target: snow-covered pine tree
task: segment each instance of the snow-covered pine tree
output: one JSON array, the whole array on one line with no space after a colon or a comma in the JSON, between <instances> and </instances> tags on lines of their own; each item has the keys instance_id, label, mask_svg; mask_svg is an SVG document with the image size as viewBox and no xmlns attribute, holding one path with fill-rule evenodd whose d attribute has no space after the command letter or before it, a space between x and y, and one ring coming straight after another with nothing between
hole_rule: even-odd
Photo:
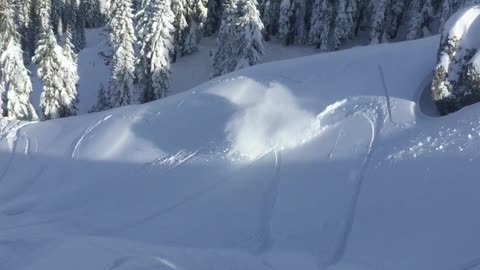
<instances>
[{"instance_id":1,"label":"snow-covered pine tree","mask_svg":"<svg viewBox=\"0 0 480 270\"><path fill-rule=\"evenodd\" d=\"M7 93L5 89L6 85L5 87L2 77L2 71L0 67L0 118L2 117L6 117L7 105Z\"/></svg>"},{"instance_id":2,"label":"snow-covered pine tree","mask_svg":"<svg viewBox=\"0 0 480 270\"><path fill-rule=\"evenodd\" d=\"M433 18L435 14L435 9L432 0L412 0L410 7L409 14L409 18L407 22L407 29L408 29L406 37L407 40L417 39L423 36L423 29L428 26L430 22Z\"/></svg>"},{"instance_id":3,"label":"snow-covered pine tree","mask_svg":"<svg viewBox=\"0 0 480 270\"><path fill-rule=\"evenodd\" d=\"M87 44L86 42L85 27L86 9L85 4L85 0L78 0L80 1L74 0L72 2L74 6L72 8L72 12L74 17L73 19L75 23L74 25L74 30L72 33L72 41L74 45L77 52L85 48Z\"/></svg>"},{"instance_id":4,"label":"snow-covered pine tree","mask_svg":"<svg viewBox=\"0 0 480 270\"><path fill-rule=\"evenodd\" d=\"M262 33L264 26L261 20L257 5L257 0L240 0L238 5L240 16L239 20L240 38L237 43L241 49L241 53L238 57L236 69L240 69L258 64L265 53L265 42Z\"/></svg>"},{"instance_id":5,"label":"snow-covered pine tree","mask_svg":"<svg viewBox=\"0 0 480 270\"><path fill-rule=\"evenodd\" d=\"M308 32L306 32L307 6L307 0L294 0L295 21L294 30L294 43L299 44L305 44L308 40Z\"/></svg>"},{"instance_id":6,"label":"snow-covered pine tree","mask_svg":"<svg viewBox=\"0 0 480 270\"><path fill-rule=\"evenodd\" d=\"M135 63L134 44L136 40L133 25L133 13L131 0L110 0L108 6L109 23L108 27L110 31L110 42L113 49L112 72L108 94L109 102L110 107L117 107L132 104L137 100L135 89L133 84L135 79Z\"/></svg>"},{"instance_id":7,"label":"snow-covered pine tree","mask_svg":"<svg viewBox=\"0 0 480 270\"><path fill-rule=\"evenodd\" d=\"M78 97L78 90L77 92L79 78L78 74L77 61L77 56L75 52L75 48L72 42L72 38L71 27L69 27L65 35L65 40L63 48L63 59L61 63L61 67L60 78L63 82L63 88L60 93L61 95L61 106L59 112L60 117L64 117L76 115L77 111Z\"/></svg>"},{"instance_id":8,"label":"snow-covered pine tree","mask_svg":"<svg viewBox=\"0 0 480 270\"><path fill-rule=\"evenodd\" d=\"M442 7L442 11L440 21L441 26L443 26L445 23L453 13L455 13L459 7L463 4L463 0L443 0Z\"/></svg>"},{"instance_id":9,"label":"snow-covered pine tree","mask_svg":"<svg viewBox=\"0 0 480 270\"><path fill-rule=\"evenodd\" d=\"M173 39L174 37L174 51L172 55L172 62L176 62L178 56L183 50L186 32L188 28L187 16L188 6L187 0L171 0L171 9L174 15L174 20L173 24L174 28Z\"/></svg>"},{"instance_id":10,"label":"snow-covered pine tree","mask_svg":"<svg viewBox=\"0 0 480 270\"><path fill-rule=\"evenodd\" d=\"M132 0L132 6L133 14L137 14L141 8L141 4L142 0Z\"/></svg>"},{"instance_id":11,"label":"snow-covered pine tree","mask_svg":"<svg viewBox=\"0 0 480 270\"><path fill-rule=\"evenodd\" d=\"M15 9L14 0L5 0L0 5L0 98L0 107L1 115L14 119L25 120L37 120L37 115L30 101L30 96L32 87L28 71L24 65L23 52L21 48L21 38L16 28L15 17Z\"/></svg>"},{"instance_id":12,"label":"snow-covered pine tree","mask_svg":"<svg viewBox=\"0 0 480 270\"><path fill-rule=\"evenodd\" d=\"M435 12L434 1L436 0L425 0L424 4L423 4L421 12L422 12L423 18L422 33L422 37L424 34L424 30L429 30L428 27L432 20L434 20L435 16Z\"/></svg>"},{"instance_id":13,"label":"snow-covered pine tree","mask_svg":"<svg viewBox=\"0 0 480 270\"><path fill-rule=\"evenodd\" d=\"M421 11L422 7L421 4L422 0L412 0L409 6L408 18L407 25L407 30L406 39L408 40L412 40L420 37L421 35L421 31L420 31L423 24L423 16Z\"/></svg>"},{"instance_id":14,"label":"snow-covered pine tree","mask_svg":"<svg viewBox=\"0 0 480 270\"><path fill-rule=\"evenodd\" d=\"M187 20L188 30L186 30L185 37L182 48L181 54L182 56L191 54L198 50L198 45L203 35L204 29L205 24L207 19L207 4L206 0L188 0L187 16Z\"/></svg>"},{"instance_id":15,"label":"snow-covered pine tree","mask_svg":"<svg viewBox=\"0 0 480 270\"><path fill-rule=\"evenodd\" d=\"M263 7L262 22L264 23L265 29L265 37L268 41L272 35L276 35L278 31L278 25L279 21L280 9L281 0L265 0L263 3Z\"/></svg>"},{"instance_id":16,"label":"snow-covered pine tree","mask_svg":"<svg viewBox=\"0 0 480 270\"><path fill-rule=\"evenodd\" d=\"M404 12L407 4L408 4L406 0L392 0L390 7L387 13L389 18L390 24L387 31L388 35L389 38L392 39L396 37L400 26L402 23L405 16L404 17Z\"/></svg>"},{"instance_id":17,"label":"snow-covered pine tree","mask_svg":"<svg viewBox=\"0 0 480 270\"><path fill-rule=\"evenodd\" d=\"M369 3L371 4L372 15L370 23L370 44L377 44L383 41L385 32L385 28L387 17L387 11L389 7L391 0L373 0Z\"/></svg>"},{"instance_id":18,"label":"snow-covered pine tree","mask_svg":"<svg viewBox=\"0 0 480 270\"><path fill-rule=\"evenodd\" d=\"M333 39L334 49L338 49L345 39L349 37L353 28L353 21L348 19L347 12L347 0L337 0L336 12L334 22ZM328 18L333 16L330 14L323 15Z\"/></svg>"},{"instance_id":19,"label":"snow-covered pine tree","mask_svg":"<svg viewBox=\"0 0 480 270\"><path fill-rule=\"evenodd\" d=\"M42 82L43 88L40 100L40 106L45 120L62 117L62 91L64 87L61 72L61 68L63 57L62 48L58 45L52 28L49 22L49 11L50 5L47 0L41 0L40 8L40 12L42 20L42 28L43 30L40 36L33 60L38 65L38 76Z\"/></svg>"},{"instance_id":20,"label":"snow-covered pine tree","mask_svg":"<svg viewBox=\"0 0 480 270\"><path fill-rule=\"evenodd\" d=\"M280 7L279 21L278 24L279 29L278 30L279 38L282 39L285 45L289 45L294 43L295 37L295 20L296 16L295 11L295 0L282 0Z\"/></svg>"},{"instance_id":21,"label":"snow-covered pine tree","mask_svg":"<svg viewBox=\"0 0 480 270\"><path fill-rule=\"evenodd\" d=\"M238 16L237 12L237 0L225 0L223 7L222 19L219 31L217 38L217 47L214 54L213 59L213 66L212 77L216 77L229 72L235 70L235 65L234 60L229 56L239 50L237 46L232 46L232 40L236 34L236 17Z\"/></svg>"},{"instance_id":22,"label":"snow-covered pine tree","mask_svg":"<svg viewBox=\"0 0 480 270\"><path fill-rule=\"evenodd\" d=\"M263 26L257 6L256 0L227 0L224 9L223 18L217 41L217 47L213 61L213 77L219 76L248 66L252 66L260 62L261 58L265 52L263 36L262 34Z\"/></svg>"},{"instance_id":23,"label":"snow-covered pine tree","mask_svg":"<svg viewBox=\"0 0 480 270\"><path fill-rule=\"evenodd\" d=\"M138 42L138 47L142 48L147 40L149 34L149 24L151 20L152 14L152 7L151 0L135 0L137 6L137 10L134 16L135 27L136 35ZM139 50L139 55L137 59L137 64L135 68L135 83L140 82L144 82L145 67L143 51Z\"/></svg>"},{"instance_id":24,"label":"snow-covered pine tree","mask_svg":"<svg viewBox=\"0 0 480 270\"><path fill-rule=\"evenodd\" d=\"M205 34L206 36L210 36L217 32L220 26L222 14L222 9L223 1L221 0L208 0L207 7L207 19L205 25Z\"/></svg>"},{"instance_id":25,"label":"snow-covered pine tree","mask_svg":"<svg viewBox=\"0 0 480 270\"><path fill-rule=\"evenodd\" d=\"M65 4L64 0L51 0L51 3L50 20L54 33L58 33L60 32L58 28L59 27L58 23L60 22L62 17L64 16Z\"/></svg>"},{"instance_id":26,"label":"snow-covered pine tree","mask_svg":"<svg viewBox=\"0 0 480 270\"><path fill-rule=\"evenodd\" d=\"M346 9L347 24L351 26L350 27L349 31L348 38L352 39L355 37L356 33L356 29L360 19L359 8L359 1L357 0L347 0L347 11Z\"/></svg>"},{"instance_id":27,"label":"snow-covered pine tree","mask_svg":"<svg viewBox=\"0 0 480 270\"><path fill-rule=\"evenodd\" d=\"M309 37L310 43L322 51L329 51L329 46L330 28L332 17L332 8L331 4L329 0L315 0L313 7L311 22Z\"/></svg>"},{"instance_id":28,"label":"snow-covered pine tree","mask_svg":"<svg viewBox=\"0 0 480 270\"><path fill-rule=\"evenodd\" d=\"M27 51L28 51L28 39L27 41L28 33L28 27L30 18L29 17L30 10L31 0L18 0L18 4L17 4L15 9L17 29L21 37L21 41L22 51L24 51L24 59L25 63L29 63L30 62L30 58Z\"/></svg>"},{"instance_id":29,"label":"snow-covered pine tree","mask_svg":"<svg viewBox=\"0 0 480 270\"><path fill-rule=\"evenodd\" d=\"M84 2L85 18L85 27L87 28L91 28L98 27L103 25L103 16L101 12L100 0L85 0Z\"/></svg>"},{"instance_id":30,"label":"snow-covered pine tree","mask_svg":"<svg viewBox=\"0 0 480 270\"><path fill-rule=\"evenodd\" d=\"M58 40L61 41L63 37L63 22L61 18L61 17L57 20L59 20L57 24L57 30L56 35Z\"/></svg>"},{"instance_id":31,"label":"snow-covered pine tree","mask_svg":"<svg viewBox=\"0 0 480 270\"><path fill-rule=\"evenodd\" d=\"M27 60L29 60L34 56L38 39L41 32L41 26L40 7L40 0L31 0L30 4L29 15L29 19L25 43L26 56Z\"/></svg>"},{"instance_id":32,"label":"snow-covered pine tree","mask_svg":"<svg viewBox=\"0 0 480 270\"><path fill-rule=\"evenodd\" d=\"M17 26L18 30L28 26L31 0L17 0L18 5L17 3L15 6L15 19Z\"/></svg>"},{"instance_id":33,"label":"snow-covered pine tree","mask_svg":"<svg viewBox=\"0 0 480 270\"><path fill-rule=\"evenodd\" d=\"M170 0L149 0L148 5L144 7L146 17L149 18L143 30L142 35L140 53L140 64L144 73L142 74L143 92L140 102L147 102L166 97L169 86L170 68L170 55L174 48L172 35L173 31L174 14L171 10L171 4Z\"/></svg>"},{"instance_id":34,"label":"snow-covered pine tree","mask_svg":"<svg viewBox=\"0 0 480 270\"><path fill-rule=\"evenodd\" d=\"M90 113L103 111L109 108L109 104L105 89L105 86L101 82L98 92L97 97L97 101L96 105L92 106L92 107L88 112Z\"/></svg>"}]
</instances>

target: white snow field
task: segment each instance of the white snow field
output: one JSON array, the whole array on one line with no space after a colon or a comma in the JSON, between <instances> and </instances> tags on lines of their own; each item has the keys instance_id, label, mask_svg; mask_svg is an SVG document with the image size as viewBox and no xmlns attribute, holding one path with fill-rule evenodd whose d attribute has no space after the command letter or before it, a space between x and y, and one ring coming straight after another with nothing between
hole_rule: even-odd
<instances>
[{"instance_id":1,"label":"white snow field","mask_svg":"<svg viewBox=\"0 0 480 270\"><path fill-rule=\"evenodd\" d=\"M105 112L37 123L1 122L0 141L0 270L6 270L296 270L480 270L480 172L480 106L474 105L445 117L437 117L429 98L429 84L436 59L439 37L416 41L365 47L256 66L206 83L191 90L149 104L124 107Z\"/></svg>"}]
</instances>

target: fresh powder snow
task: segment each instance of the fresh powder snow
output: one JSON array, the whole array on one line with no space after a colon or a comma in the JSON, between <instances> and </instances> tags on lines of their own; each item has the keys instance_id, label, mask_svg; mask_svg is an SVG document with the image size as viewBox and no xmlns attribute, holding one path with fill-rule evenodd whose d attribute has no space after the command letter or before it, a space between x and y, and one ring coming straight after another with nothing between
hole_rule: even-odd
<instances>
[{"instance_id":1,"label":"fresh powder snow","mask_svg":"<svg viewBox=\"0 0 480 270\"><path fill-rule=\"evenodd\" d=\"M439 36L416 41L365 47L260 65L214 79L190 90L147 104L122 107L102 112L36 123L0 120L0 269L36 270L41 269L109 269L122 270L145 269L220 269L290 270L295 269L361 270L380 269L398 270L453 269L473 270L480 267L480 219L476 214L480 202L477 166L480 143L479 107L474 105L444 117L437 117L429 95ZM88 48L80 53L79 65L92 67L80 69L80 76L91 75L91 88L104 79L99 75L107 73L101 58ZM82 54L92 54L91 63L82 63ZM99 31L86 34L100 39ZM80 103L80 110L89 108Z\"/></svg>"}]
</instances>

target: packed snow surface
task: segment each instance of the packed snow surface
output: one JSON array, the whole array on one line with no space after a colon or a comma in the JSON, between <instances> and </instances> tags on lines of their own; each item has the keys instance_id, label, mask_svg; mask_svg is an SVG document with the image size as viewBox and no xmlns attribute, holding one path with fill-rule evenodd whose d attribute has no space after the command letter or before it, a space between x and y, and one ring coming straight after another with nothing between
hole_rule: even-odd
<instances>
[{"instance_id":1,"label":"packed snow surface","mask_svg":"<svg viewBox=\"0 0 480 270\"><path fill-rule=\"evenodd\" d=\"M330 270L471 270L480 269L480 184L477 170L480 159L480 107L475 105L445 117L435 117L427 92L440 38L434 37L417 41L360 48L262 65L213 80L183 93L149 104L124 107L104 112L38 123L0 122L0 270L66 269L73 270L137 270L141 269L192 270L238 269L271 270L313 269Z\"/></svg>"}]
</instances>

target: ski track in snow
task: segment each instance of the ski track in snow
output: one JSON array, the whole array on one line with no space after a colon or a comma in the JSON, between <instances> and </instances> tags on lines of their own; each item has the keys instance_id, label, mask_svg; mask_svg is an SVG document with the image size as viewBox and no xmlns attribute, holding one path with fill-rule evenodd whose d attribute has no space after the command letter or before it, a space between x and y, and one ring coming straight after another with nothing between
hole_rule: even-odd
<instances>
[{"instance_id":1,"label":"ski track in snow","mask_svg":"<svg viewBox=\"0 0 480 270\"><path fill-rule=\"evenodd\" d=\"M148 163L144 166L150 169L157 168L159 167L164 169L159 175L163 175L181 166L195 158L199 154L200 150L190 152L184 151L186 150L182 150L172 155L164 155L155 159Z\"/></svg>"},{"instance_id":2,"label":"ski track in snow","mask_svg":"<svg viewBox=\"0 0 480 270\"><path fill-rule=\"evenodd\" d=\"M256 164L260 160L267 156L270 152L267 152L253 160L245 166L235 169L231 172L224 176L219 176L218 180L208 185L203 189L186 196L179 201L171 205L158 210L132 223L118 226L115 230L120 232L134 227L149 221L156 218L160 217L182 206L215 190L224 184L229 183L236 174L238 172L244 169L249 168ZM113 231L113 227L109 231Z\"/></svg>"},{"instance_id":3,"label":"ski track in snow","mask_svg":"<svg viewBox=\"0 0 480 270\"><path fill-rule=\"evenodd\" d=\"M360 105L356 110L348 113L343 117L346 119L355 115L360 115L370 122L372 136L371 137L361 170L354 182L353 192L344 223L338 242L338 246L334 250L332 257L324 264L320 263L320 268L328 269L341 261L344 256L354 224L359 200L361 195L361 191L365 181L365 176L371 162L372 156L374 152L377 139L385 121L385 119L389 117L388 112L388 106L386 100L382 103L379 99L374 102L369 98L365 102L361 102L357 99L356 103ZM343 104L336 110L349 106L348 101Z\"/></svg>"},{"instance_id":4,"label":"ski track in snow","mask_svg":"<svg viewBox=\"0 0 480 270\"><path fill-rule=\"evenodd\" d=\"M334 155L334 153L337 147L343 132L343 128L341 128L338 135L334 145L328 155L328 159L331 160L333 159Z\"/></svg>"},{"instance_id":5,"label":"ski track in snow","mask_svg":"<svg viewBox=\"0 0 480 270\"><path fill-rule=\"evenodd\" d=\"M478 258L476 258L464 265L457 269L460 270L471 270L480 269L480 257Z\"/></svg>"},{"instance_id":6,"label":"ski track in snow","mask_svg":"<svg viewBox=\"0 0 480 270\"><path fill-rule=\"evenodd\" d=\"M271 224L273 213L277 200L279 191L280 181L279 177L281 170L282 159L281 156L281 152L275 149L273 151L275 157L274 172L269 182L266 190L264 194L263 203L261 210L260 217L260 229L259 231L260 245L257 252L259 255L267 253L271 249L272 245Z\"/></svg>"},{"instance_id":7,"label":"ski track in snow","mask_svg":"<svg viewBox=\"0 0 480 270\"><path fill-rule=\"evenodd\" d=\"M58 220L54 218L49 218L47 219L42 220L26 223L13 225L8 227L0 228L0 233L8 231L16 230L21 229L43 225L51 224L56 222Z\"/></svg>"},{"instance_id":8,"label":"ski track in snow","mask_svg":"<svg viewBox=\"0 0 480 270\"><path fill-rule=\"evenodd\" d=\"M387 85L385 77L385 74L382 66L379 63L378 68L379 72L385 97L387 107L388 117L389 121L396 126L398 126L398 124L393 121L392 113L392 109L390 96Z\"/></svg>"},{"instance_id":9,"label":"ski track in snow","mask_svg":"<svg viewBox=\"0 0 480 270\"><path fill-rule=\"evenodd\" d=\"M98 121L96 123L88 127L82 134L75 144L73 148L73 150L71 156L72 159L78 159L78 157L82 144L86 137L87 136L96 128L101 124L106 121L112 117L112 115L109 115Z\"/></svg>"},{"instance_id":10,"label":"ski track in snow","mask_svg":"<svg viewBox=\"0 0 480 270\"><path fill-rule=\"evenodd\" d=\"M12 121L7 123L3 128L0 133L0 137L2 140L6 140L9 146L10 151L10 155L6 164L4 168L0 174L0 183L4 179L13 163L14 157L16 153L17 143L19 138L23 138L20 135L21 129L31 124L31 122ZM11 123L13 124L10 126Z\"/></svg>"}]
</instances>

